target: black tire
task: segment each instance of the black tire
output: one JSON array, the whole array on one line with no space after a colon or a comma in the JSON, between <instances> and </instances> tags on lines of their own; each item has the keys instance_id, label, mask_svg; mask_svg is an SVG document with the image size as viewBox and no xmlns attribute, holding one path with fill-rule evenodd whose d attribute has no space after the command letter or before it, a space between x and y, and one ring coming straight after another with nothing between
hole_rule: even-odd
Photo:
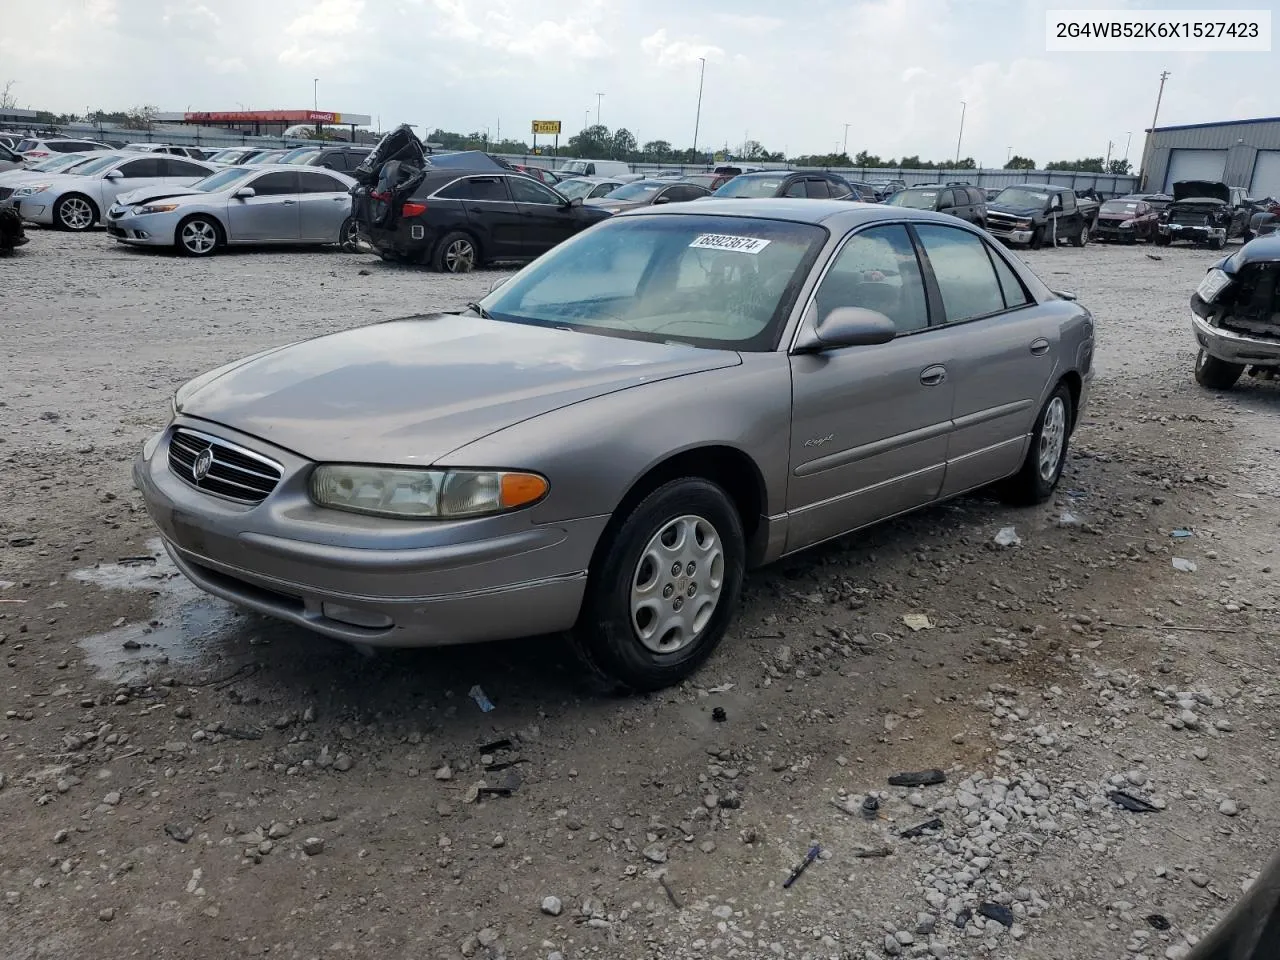
<instances>
[{"instance_id":1,"label":"black tire","mask_svg":"<svg viewBox=\"0 0 1280 960\"><path fill-rule=\"evenodd\" d=\"M1020 470L999 485L998 490L1001 499L1010 504L1027 506L1043 503L1051 497L1061 475L1068 451L1070 438L1074 424L1074 405L1071 391L1065 382L1059 382L1044 404L1037 418L1026 457ZM1043 471L1041 461L1047 443L1052 444L1052 433L1060 428L1062 433L1060 450L1050 472ZM1046 421L1050 423L1050 437L1046 438ZM1057 429L1051 425L1058 423L1061 419ZM1058 415L1050 414L1055 409Z\"/></svg>"},{"instance_id":2,"label":"black tire","mask_svg":"<svg viewBox=\"0 0 1280 960\"><path fill-rule=\"evenodd\" d=\"M1154 243L1158 246L1169 246L1171 243L1171 238L1166 235L1157 233L1154 239Z\"/></svg>"},{"instance_id":3,"label":"black tire","mask_svg":"<svg viewBox=\"0 0 1280 960\"><path fill-rule=\"evenodd\" d=\"M1033 230L1031 238L1028 245L1030 250L1038 250L1042 248L1045 237L1045 231L1043 227L1038 227Z\"/></svg>"},{"instance_id":4,"label":"black tire","mask_svg":"<svg viewBox=\"0 0 1280 960\"><path fill-rule=\"evenodd\" d=\"M174 241L176 249L183 255L196 258L211 256L224 241L224 236L218 222L208 215L198 214L184 219L175 230Z\"/></svg>"},{"instance_id":5,"label":"black tire","mask_svg":"<svg viewBox=\"0 0 1280 960\"><path fill-rule=\"evenodd\" d=\"M345 252L356 252L359 247L359 223L352 217L348 217L343 223L340 229L338 245Z\"/></svg>"},{"instance_id":6,"label":"black tire","mask_svg":"<svg viewBox=\"0 0 1280 960\"><path fill-rule=\"evenodd\" d=\"M72 193L60 197L53 207L52 215L54 224L58 229L74 232L83 232L92 228L98 221L99 216L96 206L90 198L78 193Z\"/></svg>"},{"instance_id":7,"label":"black tire","mask_svg":"<svg viewBox=\"0 0 1280 960\"><path fill-rule=\"evenodd\" d=\"M436 246L432 256L432 267L439 272L456 273L466 273L480 266L480 252L478 244L470 234L456 230L444 236Z\"/></svg>"},{"instance_id":8,"label":"black tire","mask_svg":"<svg viewBox=\"0 0 1280 960\"><path fill-rule=\"evenodd\" d=\"M709 657L724 635L736 611L745 569L745 542L741 519L732 501L718 485L699 477L671 481L649 494L616 527L607 532L592 563L582 610L569 638L583 662L594 675L640 692L662 689L687 678ZM706 596L717 577L712 563L676 577L673 571L644 557L661 534L684 525L686 542L690 536L712 534L720 542L719 596L702 625L691 624L692 636L665 653L660 641L673 633L653 634L658 651L646 646L640 632L645 624L647 607L633 615L632 590L641 575L654 584L653 604L662 611L656 616L673 616L689 599ZM646 622L654 623L651 611Z\"/></svg>"},{"instance_id":9,"label":"black tire","mask_svg":"<svg viewBox=\"0 0 1280 960\"><path fill-rule=\"evenodd\" d=\"M1195 379L1200 385L1213 390L1230 390L1236 383L1245 370L1245 365L1230 363L1210 355L1202 348L1197 355L1194 371Z\"/></svg>"},{"instance_id":10,"label":"black tire","mask_svg":"<svg viewBox=\"0 0 1280 960\"><path fill-rule=\"evenodd\" d=\"M1210 239L1208 243L1209 249L1217 251L1223 249L1225 242L1223 239L1214 237Z\"/></svg>"},{"instance_id":11,"label":"black tire","mask_svg":"<svg viewBox=\"0 0 1280 960\"><path fill-rule=\"evenodd\" d=\"M1075 247L1083 247L1088 243L1089 237L1089 224L1083 221L1079 230L1070 240L1071 245Z\"/></svg>"}]
</instances>

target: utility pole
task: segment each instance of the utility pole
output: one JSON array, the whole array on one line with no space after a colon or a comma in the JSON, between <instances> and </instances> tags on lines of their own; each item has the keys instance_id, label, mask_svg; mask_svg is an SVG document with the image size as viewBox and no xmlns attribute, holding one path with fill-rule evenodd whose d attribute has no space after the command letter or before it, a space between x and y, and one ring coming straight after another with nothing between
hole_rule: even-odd
<instances>
[{"instance_id":1,"label":"utility pole","mask_svg":"<svg viewBox=\"0 0 1280 960\"><path fill-rule=\"evenodd\" d=\"M500 115L496 119L496 124L495 143L501 143L500 128Z\"/></svg>"},{"instance_id":2,"label":"utility pole","mask_svg":"<svg viewBox=\"0 0 1280 960\"><path fill-rule=\"evenodd\" d=\"M583 123L584 130L589 124L589 117L590 107L584 109L584 125Z\"/></svg>"},{"instance_id":3,"label":"utility pole","mask_svg":"<svg viewBox=\"0 0 1280 960\"><path fill-rule=\"evenodd\" d=\"M701 64L696 113L695 118L695 129L693 145L694 157L694 161L697 162L697 142L699 133L700 121L700 111L705 71L706 57L699 57Z\"/></svg>"},{"instance_id":4,"label":"utility pole","mask_svg":"<svg viewBox=\"0 0 1280 960\"><path fill-rule=\"evenodd\" d=\"M847 122L843 124L844 128L843 144L842 149L842 155L847 156L847 143L848 131L851 124Z\"/></svg>"},{"instance_id":5,"label":"utility pole","mask_svg":"<svg viewBox=\"0 0 1280 960\"><path fill-rule=\"evenodd\" d=\"M600 116L601 104L604 93L597 92L596 124L599 126L601 121Z\"/></svg>"},{"instance_id":6,"label":"utility pole","mask_svg":"<svg viewBox=\"0 0 1280 960\"><path fill-rule=\"evenodd\" d=\"M1110 172L1110 166L1111 154L1113 146L1113 141L1108 140L1106 155L1106 158L1104 162L1104 172Z\"/></svg>"},{"instance_id":7,"label":"utility pole","mask_svg":"<svg viewBox=\"0 0 1280 960\"><path fill-rule=\"evenodd\" d=\"M1146 189L1147 183L1147 168L1150 154L1153 144L1164 87L1170 74L1167 70L1161 72L1157 98L1151 127L1145 141L1139 176L1140 189Z\"/></svg>"},{"instance_id":8,"label":"utility pole","mask_svg":"<svg viewBox=\"0 0 1280 960\"><path fill-rule=\"evenodd\" d=\"M1132 131L1127 132L1126 146L1124 158L1127 163L1131 143Z\"/></svg>"},{"instance_id":9,"label":"utility pole","mask_svg":"<svg viewBox=\"0 0 1280 960\"><path fill-rule=\"evenodd\" d=\"M1012 147L1008 145L1007 149L1007 153L1006 162L1009 162L1011 159L1011 155Z\"/></svg>"},{"instance_id":10,"label":"utility pole","mask_svg":"<svg viewBox=\"0 0 1280 960\"><path fill-rule=\"evenodd\" d=\"M961 147L967 102L962 99L962 112L960 120L960 126L957 144L955 162L958 168L960 157Z\"/></svg>"},{"instance_id":11,"label":"utility pole","mask_svg":"<svg viewBox=\"0 0 1280 960\"><path fill-rule=\"evenodd\" d=\"M313 111L318 113L318 78L313 78Z\"/></svg>"}]
</instances>

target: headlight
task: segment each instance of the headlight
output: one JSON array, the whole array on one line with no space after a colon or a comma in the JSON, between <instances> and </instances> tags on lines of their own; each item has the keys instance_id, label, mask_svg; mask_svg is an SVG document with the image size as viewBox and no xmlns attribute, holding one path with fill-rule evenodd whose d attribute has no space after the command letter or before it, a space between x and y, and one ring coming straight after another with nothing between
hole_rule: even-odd
<instances>
[{"instance_id":1,"label":"headlight","mask_svg":"<svg viewBox=\"0 0 1280 960\"><path fill-rule=\"evenodd\" d=\"M1211 303L1233 281L1222 269L1214 268L1209 270L1196 289L1196 294L1207 303Z\"/></svg>"},{"instance_id":2,"label":"headlight","mask_svg":"<svg viewBox=\"0 0 1280 960\"><path fill-rule=\"evenodd\" d=\"M1029 228L1032 224L1032 220L1029 218L1020 218L1015 221L1017 227L1022 228Z\"/></svg>"},{"instance_id":3,"label":"headlight","mask_svg":"<svg viewBox=\"0 0 1280 960\"><path fill-rule=\"evenodd\" d=\"M140 215L168 212L177 209L178 204L155 204L151 205L142 205L133 207L133 213Z\"/></svg>"},{"instance_id":4,"label":"headlight","mask_svg":"<svg viewBox=\"0 0 1280 960\"><path fill-rule=\"evenodd\" d=\"M378 516L429 519L457 519L502 513L532 504L542 499L550 489L547 480L539 475L524 472L500 471L406 469L326 463L317 467L310 477L310 492L313 500L321 506Z\"/></svg>"},{"instance_id":5,"label":"headlight","mask_svg":"<svg viewBox=\"0 0 1280 960\"><path fill-rule=\"evenodd\" d=\"M12 196L14 199L33 195L45 191L52 186L48 183L37 184L21 186L14 190Z\"/></svg>"},{"instance_id":6,"label":"headlight","mask_svg":"<svg viewBox=\"0 0 1280 960\"><path fill-rule=\"evenodd\" d=\"M1135 222L1131 219L1123 221L1119 225L1121 229L1132 228Z\"/></svg>"}]
</instances>

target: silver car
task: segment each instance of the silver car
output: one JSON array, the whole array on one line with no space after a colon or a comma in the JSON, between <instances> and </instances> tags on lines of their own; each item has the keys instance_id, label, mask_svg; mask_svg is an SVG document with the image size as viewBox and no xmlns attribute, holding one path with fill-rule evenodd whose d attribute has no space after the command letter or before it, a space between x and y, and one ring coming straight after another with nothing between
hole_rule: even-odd
<instances>
[{"instance_id":1,"label":"silver car","mask_svg":"<svg viewBox=\"0 0 1280 960\"><path fill-rule=\"evenodd\" d=\"M594 669L635 689L656 689L686 677L713 651L733 617L745 571L878 521L989 485L1017 504L1045 501L1058 482L1091 379L1095 328L1088 309L1054 292L985 233L948 215L835 201L773 199L674 204L619 214L562 243L461 313L388 321L266 351L203 375L176 391L171 424L146 442L133 473L174 562L197 586L235 603L359 645L438 645L567 631Z\"/></svg>"},{"instance_id":2,"label":"silver car","mask_svg":"<svg viewBox=\"0 0 1280 960\"><path fill-rule=\"evenodd\" d=\"M0 207L14 205L12 197L18 187L28 183L36 183L47 179L48 174L71 172L81 164L91 159L105 155L103 152L89 153L57 154L29 166L0 172Z\"/></svg>"},{"instance_id":3,"label":"silver car","mask_svg":"<svg viewBox=\"0 0 1280 960\"><path fill-rule=\"evenodd\" d=\"M22 219L30 222L55 226L64 230L84 232L103 220L104 214L120 195L142 187L159 185L179 187L191 184L215 172L211 165L188 158L158 154L119 153L103 155L64 173L17 187L12 198Z\"/></svg>"},{"instance_id":4,"label":"silver car","mask_svg":"<svg viewBox=\"0 0 1280 960\"><path fill-rule=\"evenodd\" d=\"M190 256L208 256L223 246L277 244L354 244L357 228L352 218L350 189L357 181L332 171L309 170L279 165L250 166L226 168L186 188L149 188L121 196L108 212L106 223L108 234L124 244L173 247Z\"/></svg>"}]
</instances>

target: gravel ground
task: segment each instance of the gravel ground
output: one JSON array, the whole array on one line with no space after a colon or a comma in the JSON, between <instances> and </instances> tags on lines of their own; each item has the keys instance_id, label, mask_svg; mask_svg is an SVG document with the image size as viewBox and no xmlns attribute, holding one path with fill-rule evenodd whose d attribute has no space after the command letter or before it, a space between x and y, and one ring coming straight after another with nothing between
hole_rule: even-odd
<instances>
[{"instance_id":1,"label":"gravel ground","mask_svg":"<svg viewBox=\"0 0 1280 960\"><path fill-rule=\"evenodd\" d=\"M900 520L751 575L732 635L693 682L652 697L604 698L585 683L564 648L550 640L363 657L354 651L198 595L162 559L127 470L142 440L165 422L171 390L200 371L273 344L475 299L498 272L442 278L351 253L245 252L198 262L118 248L101 237L34 231L30 245L0 263L0 490L0 706L0 936L5 957L563 958L1177 958L1222 915L1262 865L1280 832L1280 796L1271 780L1280 762L1280 619L1273 566L1280 486L1276 386L1254 381L1216 397L1192 382L1186 297L1216 254L1183 248L1068 248L1026 254L1050 285L1075 291L1099 319L1099 378L1056 502L1019 512L973 496ZM890 775L937 768L944 784L891 787ZM790 888L783 883L814 843L822 853ZM497 706L485 714L468 694L476 684ZM1021 542L997 548L994 535L1011 525ZM477 783L513 789L475 800Z\"/></svg>"}]
</instances>

